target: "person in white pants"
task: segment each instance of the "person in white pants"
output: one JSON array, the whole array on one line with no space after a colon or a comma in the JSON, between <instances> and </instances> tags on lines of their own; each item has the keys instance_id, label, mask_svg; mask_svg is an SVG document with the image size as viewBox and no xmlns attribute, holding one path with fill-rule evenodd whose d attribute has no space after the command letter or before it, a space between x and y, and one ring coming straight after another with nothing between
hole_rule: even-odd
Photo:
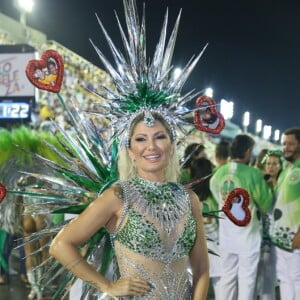
<instances>
[{"instance_id":1,"label":"person in white pants","mask_svg":"<svg viewBox=\"0 0 300 300\"><path fill-rule=\"evenodd\" d=\"M276 192L277 197L272 216L270 233L271 239L275 246L276 256L276 270L280 285L280 295L281 299L300 300L300 127L288 128L284 133L283 138L283 151L284 157L287 163L286 166L279 176Z\"/></svg>"},{"instance_id":2,"label":"person in white pants","mask_svg":"<svg viewBox=\"0 0 300 300\"><path fill-rule=\"evenodd\" d=\"M276 268L277 275L280 282L280 295L281 299L300 300L300 249L296 249L291 252L286 251L279 248L280 247L275 247L277 261Z\"/></svg>"},{"instance_id":3,"label":"person in white pants","mask_svg":"<svg viewBox=\"0 0 300 300\"><path fill-rule=\"evenodd\" d=\"M251 212L251 219L248 225L241 227L235 224L223 213L220 214L219 225L220 254L221 260L221 271L220 288L222 292L222 300L254 300L257 271L260 255L261 242L262 238L260 228L260 223L257 216L257 209L266 212L271 208L272 202L272 193L267 183L264 179L261 171L248 165L254 144L254 140L250 136L244 135L237 135L230 146L231 157L230 161L216 170L210 181L210 188L221 209L229 193L236 188L240 188L247 191L249 195L249 209Z\"/></svg>"}]
</instances>

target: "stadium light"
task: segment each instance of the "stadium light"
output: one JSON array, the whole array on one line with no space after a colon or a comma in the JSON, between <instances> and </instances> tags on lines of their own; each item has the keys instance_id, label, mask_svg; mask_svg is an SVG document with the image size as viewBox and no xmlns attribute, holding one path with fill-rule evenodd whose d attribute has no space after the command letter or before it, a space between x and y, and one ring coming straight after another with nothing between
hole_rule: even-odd
<instances>
[{"instance_id":1,"label":"stadium light","mask_svg":"<svg viewBox=\"0 0 300 300\"><path fill-rule=\"evenodd\" d=\"M277 128L274 132L274 140L275 142L279 142L280 140L280 130L278 129Z\"/></svg>"},{"instance_id":2,"label":"stadium light","mask_svg":"<svg viewBox=\"0 0 300 300\"><path fill-rule=\"evenodd\" d=\"M272 130L272 126L268 125L264 125L263 130L263 138L267 140L271 137Z\"/></svg>"},{"instance_id":3,"label":"stadium light","mask_svg":"<svg viewBox=\"0 0 300 300\"><path fill-rule=\"evenodd\" d=\"M211 87L207 87L209 88L206 88L205 92L205 96L212 98L213 98L213 89Z\"/></svg>"},{"instance_id":4,"label":"stadium light","mask_svg":"<svg viewBox=\"0 0 300 300\"><path fill-rule=\"evenodd\" d=\"M243 123L244 131L247 132L247 129L250 123L250 113L251 112L247 111L243 114Z\"/></svg>"},{"instance_id":5,"label":"stadium light","mask_svg":"<svg viewBox=\"0 0 300 300\"><path fill-rule=\"evenodd\" d=\"M25 26L26 26L26 13L31 13L33 9L34 3L34 1L32 0L18 0L17 2L19 10L20 10L20 23Z\"/></svg>"},{"instance_id":6,"label":"stadium light","mask_svg":"<svg viewBox=\"0 0 300 300\"><path fill-rule=\"evenodd\" d=\"M260 134L262 131L262 120L260 119L259 118L256 122L256 130L255 128L256 134Z\"/></svg>"},{"instance_id":7,"label":"stadium light","mask_svg":"<svg viewBox=\"0 0 300 300\"><path fill-rule=\"evenodd\" d=\"M18 0L18 4L20 8L24 10L24 11L29 13L32 12L34 4L34 1L32 0Z\"/></svg>"},{"instance_id":8,"label":"stadium light","mask_svg":"<svg viewBox=\"0 0 300 300\"><path fill-rule=\"evenodd\" d=\"M220 111L223 116L224 116L225 120L229 120L233 117L234 109L234 102L232 101L228 101L224 99L221 99L220 104Z\"/></svg>"}]
</instances>

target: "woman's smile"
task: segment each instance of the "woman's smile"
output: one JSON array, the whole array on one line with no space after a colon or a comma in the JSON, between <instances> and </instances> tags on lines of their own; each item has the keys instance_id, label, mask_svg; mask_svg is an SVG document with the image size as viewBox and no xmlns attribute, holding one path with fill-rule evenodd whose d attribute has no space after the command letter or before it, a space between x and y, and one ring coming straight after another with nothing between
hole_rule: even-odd
<instances>
[{"instance_id":1,"label":"woman's smile","mask_svg":"<svg viewBox=\"0 0 300 300\"><path fill-rule=\"evenodd\" d=\"M154 155L150 155L144 156L145 159L151 161L158 161L160 157L160 155L158 154Z\"/></svg>"}]
</instances>

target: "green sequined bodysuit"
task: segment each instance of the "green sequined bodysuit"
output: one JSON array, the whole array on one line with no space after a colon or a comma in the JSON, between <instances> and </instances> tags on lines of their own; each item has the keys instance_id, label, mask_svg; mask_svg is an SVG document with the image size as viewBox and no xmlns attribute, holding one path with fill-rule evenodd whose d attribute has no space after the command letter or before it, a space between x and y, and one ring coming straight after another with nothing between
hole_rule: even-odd
<instances>
[{"instance_id":1,"label":"green sequined bodysuit","mask_svg":"<svg viewBox=\"0 0 300 300\"><path fill-rule=\"evenodd\" d=\"M151 291L140 297L122 299L182 300L191 299L191 286L187 269L189 253L193 245L196 235L196 222L191 212L191 205L189 196L183 187L174 183L153 183L137 177L125 183L121 181L119 183L123 190L124 208L120 223L112 236L120 273L122 277L139 276L146 279L151 287Z\"/></svg>"}]
</instances>

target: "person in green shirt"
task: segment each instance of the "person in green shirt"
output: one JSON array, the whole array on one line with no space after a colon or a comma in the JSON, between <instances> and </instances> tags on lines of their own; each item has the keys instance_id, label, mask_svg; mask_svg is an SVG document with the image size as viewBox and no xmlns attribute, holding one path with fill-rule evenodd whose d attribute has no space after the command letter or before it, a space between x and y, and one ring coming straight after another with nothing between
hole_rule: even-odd
<instances>
[{"instance_id":1,"label":"person in green shirt","mask_svg":"<svg viewBox=\"0 0 300 300\"><path fill-rule=\"evenodd\" d=\"M260 255L261 242L262 238L260 221L257 215L258 210L265 212L271 208L272 202L272 191L263 177L263 173L260 170L249 165L254 145L254 140L248 135L242 134L236 136L232 142L230 148L230 161L216 170L213 175L210 181L210 188L214 197L217 201L221 210L229 193L236 188L246 189L250 197L249 202L249 209L251 212L251 219L249 224L243 227L235 225L225 214L220 213L219 224L219 234L221 263L220 264L221 272L220 287L222 291L222 299L234 299L253 300L254 296L257 271Z\"/></svg>"},{"instance_id":2,"label":"person in green shirt","mask_svg":"<svg viewBox=\"0 0 300 300\"><path fill-rule=\"evenodd\" d=\"M276 200L272 216L270 233L271 239L275 246L276 260L276 266L277 276L280 282L280 291L281 299L288 299L293 300L300 299L300 127L288 128L284 133L283 138L283 152L286 162L286 166L279 176L276 191Z\"/></svg>"}]
</instances>

